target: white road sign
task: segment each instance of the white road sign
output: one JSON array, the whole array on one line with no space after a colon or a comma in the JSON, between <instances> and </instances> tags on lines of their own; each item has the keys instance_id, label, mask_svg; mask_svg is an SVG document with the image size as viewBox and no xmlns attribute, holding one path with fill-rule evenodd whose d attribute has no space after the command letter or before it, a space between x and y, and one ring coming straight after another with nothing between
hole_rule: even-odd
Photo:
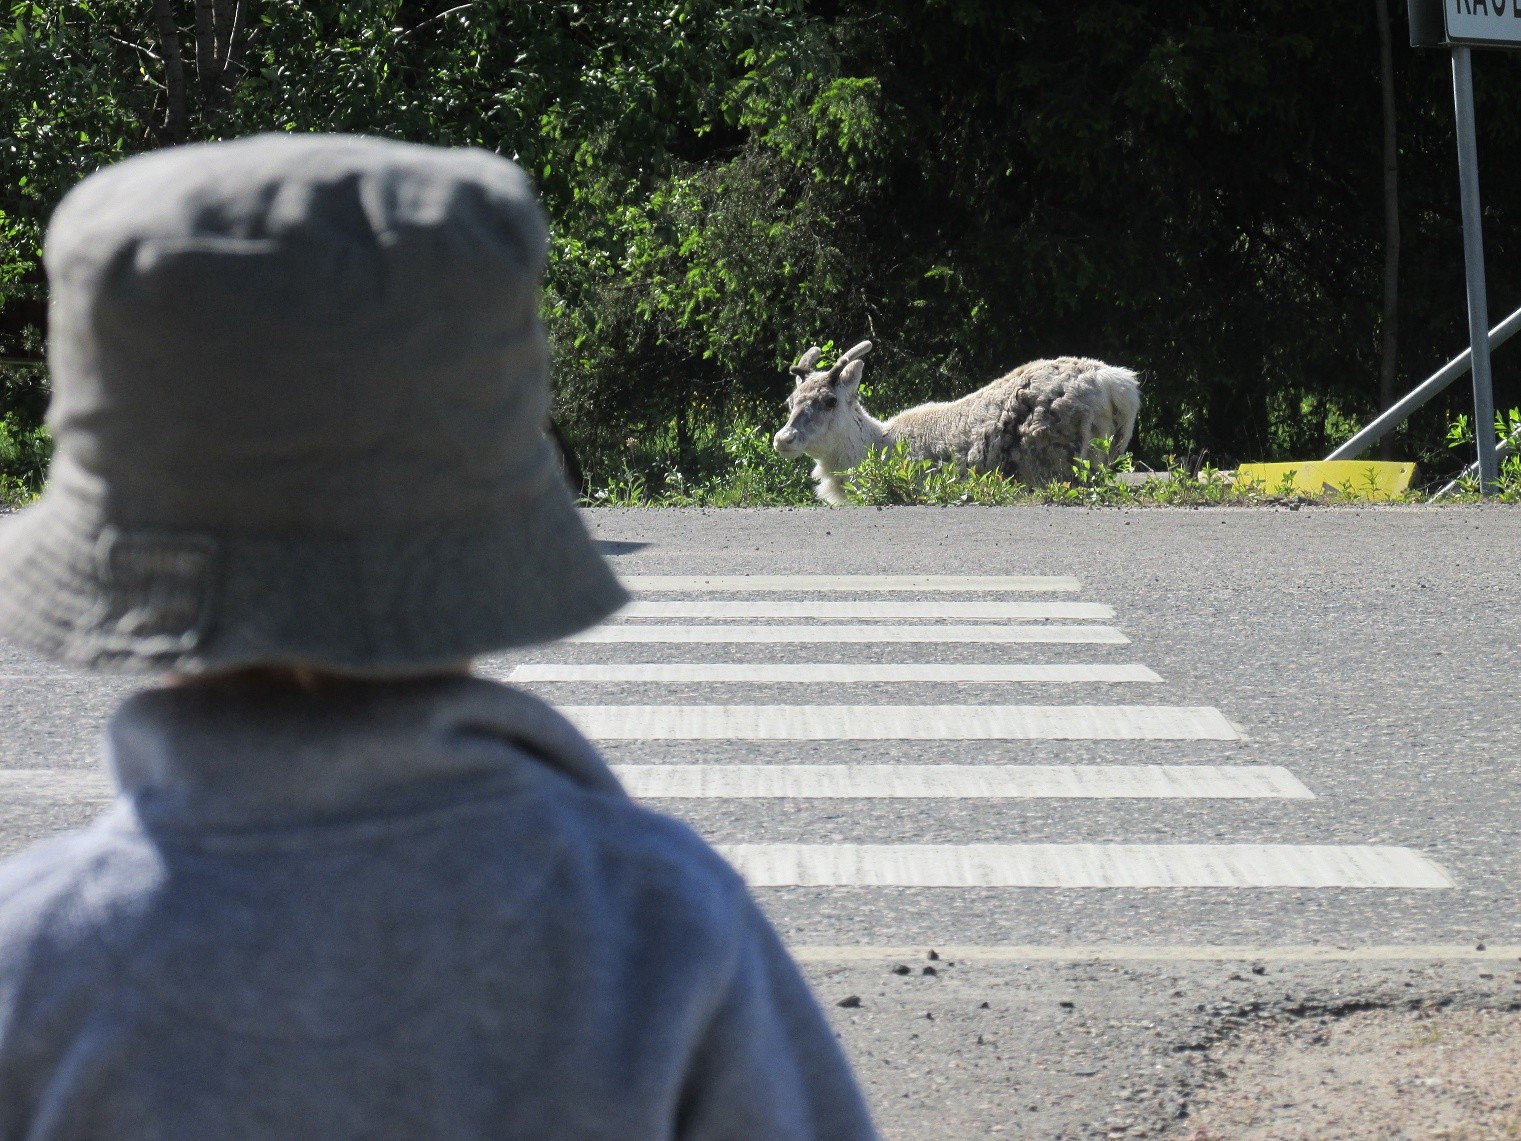
<instances>
[{"instance_id":1,"label":"white road sign","mask_svg":"<svg viewBox=\"0 0 1521 1141\"><path fill-rule=\"evenodd\" d=\"M1443 0L1448 39L1453 43L1476 45L1512 45L1521 48L1521 0Z\"/></svg>"}]
</instances>

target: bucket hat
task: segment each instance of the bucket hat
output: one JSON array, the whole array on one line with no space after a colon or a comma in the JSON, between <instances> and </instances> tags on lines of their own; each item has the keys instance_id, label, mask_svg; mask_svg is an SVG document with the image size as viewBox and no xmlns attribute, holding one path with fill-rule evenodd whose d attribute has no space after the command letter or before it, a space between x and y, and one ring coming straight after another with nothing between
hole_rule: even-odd
<instances>
[{"instance_id":1,"label":"bucket hat","mask_svg":"<svg viewBox=\"0 0 1521 1141\"><path fill-rule=\"evenodd\" d=\"M53 213L43 251L50 284L50 425L56 447L48 485L37 503L0 524L0 635L70 664L122 671L207 671L286 660L357 673L417 672L487 651L555 639L600 621L624 602L624 593L585 532L543 431L548 412L546 335L536 312L548 230L528 180L512 162L478 149L445 149L358 137L272 135L154 152L99 171L76 186Z\"/></svg>"}]
</instances>

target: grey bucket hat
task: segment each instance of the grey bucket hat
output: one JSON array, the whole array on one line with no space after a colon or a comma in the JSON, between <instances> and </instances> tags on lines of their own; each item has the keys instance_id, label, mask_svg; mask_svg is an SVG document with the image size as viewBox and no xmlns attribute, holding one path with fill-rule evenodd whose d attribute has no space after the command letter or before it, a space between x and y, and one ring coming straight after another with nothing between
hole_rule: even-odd
<instances>
[{"instance_id":1,"label":"grey bucket hat","mask_svg":"<svg viewBox=\"0 0 1521 1141\"><path fill-rule=\"evenodd\" d=\"M37 504L0 524L0 634L66 662L117 671L203 671L295 660L356 674L415 672L499 648L551 640L602 620L626 598L582 527L543 430L547 415L547 347L537 308L547 229L527 179L515 165L486 151L444 149L355 137L277 135L155 152L100 171L69 192L53 216L44 248L51 289L49 361L55 390L48 415L56 449L48 487Z\"/></svg>"}]
</instances>

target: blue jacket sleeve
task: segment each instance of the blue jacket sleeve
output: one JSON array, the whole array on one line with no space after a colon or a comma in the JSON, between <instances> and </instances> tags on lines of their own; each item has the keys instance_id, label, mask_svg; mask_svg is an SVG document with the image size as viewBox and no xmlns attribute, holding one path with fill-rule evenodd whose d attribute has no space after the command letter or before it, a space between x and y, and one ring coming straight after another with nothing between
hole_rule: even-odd
<instances>
[{"instance_id":1,"label":"blue jacket sleeve","mask_svg":"<svg viewBox=\"0 0 1521 1141\"><path fill-rule=\"evenodd\" d=\"M727 987L695 1049L675 1135L683 1141L863 1141L877 1137L867 1109L839 1043L795 964L754 901L742 888L736 891L739 929L738 949Z\"/></svg>"}]
</instances>

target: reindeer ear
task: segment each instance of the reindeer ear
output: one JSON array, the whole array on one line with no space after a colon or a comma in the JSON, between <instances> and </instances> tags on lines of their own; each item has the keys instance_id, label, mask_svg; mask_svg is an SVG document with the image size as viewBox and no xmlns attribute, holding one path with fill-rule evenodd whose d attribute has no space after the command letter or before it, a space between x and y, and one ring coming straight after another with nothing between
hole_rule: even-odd
<instances>
[{"instance_id":1,"label":"reindeer ear","mask_svg":"<svg viewBox=\"0 0 1521 1141\"><path fill-rule=\"evenodd\" d=\"M858 388L864 372L864 363L859 360L853 360L839 373L837 385L841 395L848 396L854 393Z\"/></svg>"}]
</instances>

